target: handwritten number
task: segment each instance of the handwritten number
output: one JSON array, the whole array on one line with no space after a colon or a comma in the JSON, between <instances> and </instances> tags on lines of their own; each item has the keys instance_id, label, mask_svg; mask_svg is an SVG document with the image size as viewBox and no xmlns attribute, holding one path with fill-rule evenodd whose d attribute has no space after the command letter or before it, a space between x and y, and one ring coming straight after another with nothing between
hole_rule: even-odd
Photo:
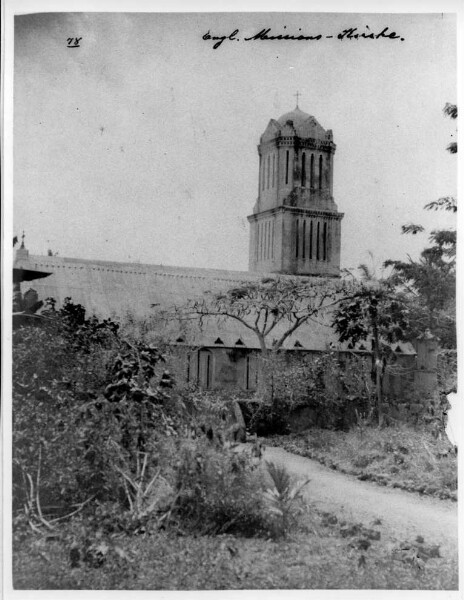
<instances>
[{"instance_id":1,"label":"handwritten number","mask_svg":"<svg viewBox=\"0 0 464 600\"><path fill-rule=\"evenodd\" d=\"M67 38L67 47L69 48L73 48L80 47L79 43L82 39L82 37L78 37L74 38L72 36L71 38Z\"/></svg>"}]
</instances>

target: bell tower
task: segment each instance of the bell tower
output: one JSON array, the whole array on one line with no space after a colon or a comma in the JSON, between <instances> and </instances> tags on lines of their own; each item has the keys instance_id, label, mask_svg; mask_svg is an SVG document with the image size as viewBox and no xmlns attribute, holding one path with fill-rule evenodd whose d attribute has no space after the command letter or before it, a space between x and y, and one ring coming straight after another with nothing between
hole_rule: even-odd
<instances>
[{"instance_id":1,"label":"bell tower","mask_svg":"<svg viewBox=\"0 0 464 600\"><path fill-rule=\"evenodd\" d=\"M324 130L314 117L303 112L297 107L277 120L271 119L258 144L259 162L259 182L258 197L252 213L248 218L250 229L249 271L273 273L337 277L340 273L341 220L344 214L339 213L333 198L333 162L335 147L331 130Z\"/></svg>"}]
</instances>

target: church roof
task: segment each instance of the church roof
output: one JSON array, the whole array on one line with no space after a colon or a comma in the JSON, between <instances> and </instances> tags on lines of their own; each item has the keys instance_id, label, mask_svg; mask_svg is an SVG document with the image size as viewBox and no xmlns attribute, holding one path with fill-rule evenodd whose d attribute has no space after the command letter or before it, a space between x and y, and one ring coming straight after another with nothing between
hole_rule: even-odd
<instances>
[{"instance_id":1,"label":"church roof","mask_svg":"<svg viewBox=\"0 0 464 600\"><path fill-rule=\"evenodd\" d=\"M265 142L279 135L296 135L301 138L311 138L332 141L332 134L331 130L325 130L313 116L306 113L297 106L295 109L282 115L278 120L271 119L265 131L261 137L261 141Z\"/></svg>"},{"instance_id":2,"label":"church roof","mask_svg":"<svg viewBox=\"0 0 464 600\"><path fill-rule=\"evenodd\" d=\"M293 122L294 127L297 127L303 123L312 116L300 110L298 106L292 111L288 112L283 115L277 120L280 125L285 125L289 121Z\"/></svg>"},{"instance_id":3,"label":"church roof","mask_svg":"<svg viewBox=\"0 0 464 600\"><path fill-rule=\"evenodd\" d=\"M52 273L49 277L21 284L23 293L31 287L37 291L40 301L52 296L60 307L67 296L85 307L88 315L95 315L101 318L118 318L123 320L130 315L138 319L147 319L175 306L182 306L190 299L200 298L208 292L219 293L246 281L255 282L264 278L267 274L235 271L88 260L51 256L30 255L15 261L15 267ZM220 320L212 318L206 320L202 327L192 326L183 334L176 322L171 322L163 331L171 343L188 343L196 346L249 348L258 349L259 345L255 335L240 323L230 319ZM284 348L326 351L330 347L343 349L328 321L321 318L298 330L286 340ZM405 345L404 352L412 353Z\"/></svg>"}]
</instances>

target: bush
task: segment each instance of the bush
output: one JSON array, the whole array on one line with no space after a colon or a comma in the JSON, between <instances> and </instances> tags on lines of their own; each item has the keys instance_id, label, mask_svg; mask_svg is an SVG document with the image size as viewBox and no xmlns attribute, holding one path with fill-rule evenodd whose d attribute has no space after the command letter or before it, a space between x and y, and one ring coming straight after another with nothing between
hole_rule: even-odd
<instances>
[{"instance_id":1,"label":"bush","mask_svg":"<svg viewBox=\"0 0 464 600\"><path fill-rule=\"evenodd\" d=\"M358 418L372 419L375 401L369 363L354 355L340 357L337 353L328 352L314 355L300 357L279 355L267 366L272 382L268 385L270 396L267 402L254 399L240 401L249 432L262 436L287 434L291 430L292 413L296 414L303 409L310 409L314 419L313 425L331 429L348 429Z\"/></svg>"},{"instance_id":2,"label":"bush","mask_svg":"<svg viewBox=\"0 0 464 600\"><path fill-rule=\"evenodd\" d=\"M155 348L131 343L119 338L117 325L112 322L85 318L85 310L68 299L63 309L56 311L52 302L41 327L33 328L26 327L15 330L13 338L13 493L15 510L23 506L39 522L43 523L43 515L70 513L82 502L121 497L128 501L124 489L127 478L136 475L141 452L153 453L153 437L156 431L175 432L174 419L163 405L168 396L165 391L166 378L157 381L155 367L163 358Z\"/></svg>"},{"instance_id":3,"label":"bush","mask_svg":"<svg viewBox=\"0 0 464 600\"><path fill-rule=\"evenodd\" d=\"M181 440L178 447L175 480L175 492L177 497L174 514L181 518L186 528L204 534L234 533L249 537L269 533L268 515L264 505L262 480L257 468L257 464L247 452L240 452L231 447L218 448L204 436L193 440Z\"/></svg>"},{"instance_id":4,"label":"bush","mask_svg":"<svg viewBox=\"0 0 464 600\"><path fill-rule=\"evenodd\" d=\"M284 467L268 462L266 462L267 470L274 486L267 489L264 495L270 515L273 529L274 537L285 537L288 533L296 528L298 522L297 518L304 510L304 505L302 494L302 489L309 483L309 479L302 484L294 482L288 471Z\"/></svg>"},{"instance_id":5,"label":"bush","mask_svg":"<svg viewBox=\"0 0 464 600\"><path fill-rule=\"evenodd\" d=\"M262 402L254 400L243 400L239 402L245 421L247 430L251 433L259 436L278 435L284 435L289 433L289 428L288 417L291 407L288 403L280 401L274 402L271 406Z\"/></svg>"}]
</instances>

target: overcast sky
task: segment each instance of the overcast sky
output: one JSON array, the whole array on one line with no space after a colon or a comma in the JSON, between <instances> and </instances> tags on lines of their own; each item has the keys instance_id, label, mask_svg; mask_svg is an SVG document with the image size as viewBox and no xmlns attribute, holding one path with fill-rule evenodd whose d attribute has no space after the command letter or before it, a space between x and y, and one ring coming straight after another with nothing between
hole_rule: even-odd
<instances>
[{"instance_id":1,"label":"overcast sky","mask_svg":"<svg viewBox=\"0 0 464 600\"><path fill-rule=\"evenodd\" d=\"M14 232L26 231L26 245L33 254L45 254L49 247L60 256L245 270L248 266L248 221L258 192L258 142L269 120L295 108L295 91L301 92L299 107L316 118L325 129L332 128L337 149L334 166L334 199L345 216L342 222L342 266L355 267L372 252L378 265L388 258L417 257L427 238L401 236L401 224L417 221L431 228L453 226L450 215L424 212L423 205L444 195L456 195L456 158L444 150L456 136L456 124L441 112L446 102L456 103L455 20L448 15L260 14L194 14L63 13L16 16L15 37L14 136ZM324 36L318 41L243 41L268 26L273 32ZM338 33L350 27L363 31L379 32L387 27L404 39L336 39ZM225 40L217 50L203 35L227 35L237 29L236 40ZM67 49L67 37L81 37L79 48Z\"/></svg>"}]
</instances>

